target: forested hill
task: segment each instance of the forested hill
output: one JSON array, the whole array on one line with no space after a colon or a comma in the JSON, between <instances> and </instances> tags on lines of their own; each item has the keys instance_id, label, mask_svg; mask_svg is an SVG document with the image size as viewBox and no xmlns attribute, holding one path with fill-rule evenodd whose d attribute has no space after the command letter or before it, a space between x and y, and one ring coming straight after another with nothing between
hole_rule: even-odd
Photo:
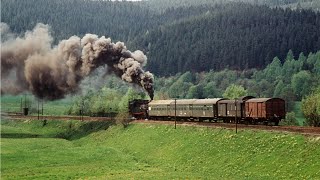
<instances>
[{"instance_id":1,"label":"forested hill","mask_svg":"<svg viewBox=\"0 0 320 180\"><path fill-rule=\"evenodd\" d=\"M201 5L210 6L218 4L237 2L241 2L256 5L266 5L270 7L280 7L284 8L288 7L293 9L297 9L301 8L306 9L311 9L319 11L320 9L320 1L318 0L146 0L144 5L146 5L152 9L153 10L157 11L162 12L170 8L195 6Z\"/></svg>"},{"instance_id":2,"label":"forested hill","mask_svg":"<svg viewBox=\"0 0 320 180\"><path fill-rule=\"evenodd\" d=\"M235 0L201 0L197 1L189 0L162 0L158 1L153 0L138 2L123 2L79 0L1 0L1 22L7 23L14 33L19 34L31 29L39 22L50 25L56 42L74 35L82 36L86 33L91 33L108 36L115 40L124 41L129 49L142 49L149 57L147 68L157 75L169 75L190 70L198 72L212 69L217 70L228 68L233 69L261 68L270 63L275 56L283 58L291 48L296 57L301 51L306 54L320 50L320 14L310 10L294 10L277 8L273 6L288 6L295 3L308 1L302 0L241 0L250 4L238 3L224 3ZM316 3L316 0L307 0L311 3ZM158 6L161 1L164 6ZM267 4L262 6L259 4Z\"/></svg>"},{"instance_id":3,"label":"forested hill","mask_svg":"<svg viewBox=\"0 0 320 180\"><path fill-rule=\"evenodd\" d=\"M294 11L287 9L276 8L272 9L266 6L257 6L245 4L228 4L230 5L217 6L203 15L193 19L161 27L150 32L144 39L145 51L148 51L149 62L147 67L157 74L166 75L173 74L177 72L194 71L198 72L212 69L219 70L226 68L237 69L261 68L269 64L276 55L283 60L287 52L291 49L296 57L301 52L305 53L314 52L320 49L320 14L308 10Z\"/></svg>"},{"instance_id":4,"label":"forested hill","mask_svg":"<svg viewBox=\"0 0 320 180\"><path fill-rule=\"evenodd\" d=\"M132 2L112 2L96 1L74 0L1 0L1 21L7 23L13 32L18 33L24 32L33 28L36 24L40 22L45 24L49 24L52 28L52 34L56 41L68 38L73 35L81 36L87 33L91 33L108 36L114 39L124 41L129 41L129 39L142 31L140 30L145 30L149 25L148 17L151 17L149 10L136 5Z\"/></svg>"},{"instance_id":5,"label":"forested hill","mask_svg":"<svg viewBox=\"0 0 320 180\"><path fill-rule=\"evenodd\" d=\"M18 34L33 29L36 24L40 22L51 26L52 34L56 42L63 39L68 38L73 35L81 36L87 33L93 33L108 36L115 40L123 41L129 44L134 39L139 39L139 36L154 28L177 21L200 15L209 10L211 7L201 6L190 6L186 8L178 7L175 9L171 8L161 14L151 9L146 2L130 2L104 1L100 0L96 1L78 0L18 0L1 0L1 22L7 23L13 32Z\"/></svg>"}]
</instances>

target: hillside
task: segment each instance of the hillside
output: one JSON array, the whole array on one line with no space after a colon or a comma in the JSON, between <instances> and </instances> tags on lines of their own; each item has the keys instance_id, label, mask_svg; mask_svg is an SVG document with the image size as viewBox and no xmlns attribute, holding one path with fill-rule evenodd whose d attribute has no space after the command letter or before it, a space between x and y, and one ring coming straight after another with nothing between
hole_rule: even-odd
<instances>
[{"instance_id":1,"label":"hillside","mask_svg":"<svg viewBox=\"0 0 320 180\"><path fill-rule=\"evenodd\" d=\"M164 26L152 31L146 36L143 44L146 45L145 50L148 52L149 62L147 66L154 74L165 75L175 74L175 72L184 72L188 71L197 72L213 70L220 70L226 68L241 70L255 68L261 69L270 63L276 56L284 60L288 52L291 48L297 58L300 52L306 54L317 51L320 47L320 14L309 11L297 11L278 9L272 9L265 6L256 6L245 4L231 4L224 6L217 6L217 10L209 11L203 15L196 18Z\"/></svg>"},{"instance_id":2,"label":"hillside","mask_svg":"<svg viewBox=\"0 0 320 180\"><path fill-rule=\"evenodd\" d=\"M92 33L109 36L116 40L127 41L141 31L140 28L145 29L149 22L150 21L143 20L150 16L148 9L142 8L131 2L122 3L118 2L89 1L81 0L57 0L53 1L49 0L39 0L17 1L5 0L1 2L1 21L8 24L13 32L18 34L34 28L35 25L40 22L45 24L49 24L52 28L52 34L56 41L68 38L73 35L82 36L87 33Z\"/></svg>"},{"instance_id":3,"label":"hillside","mask_svg":"<svg viewBox=\"0 0 320 180\"><path fill-rule=\"evenodd\" d=\"M178 126L176 130L171 126L165 125L151 125L131 124L127 129L117 126L111 126L105 123L90 123L66 121L51 121L43 127L42 122L32 121L16 122L8 121L2 122L1 127L2 160L1 169L1 179L33 179L37 178L44 179L66 179L70 178L93 179L117 179L121 178L148 179L154 178L159 179L243 179L314 179L320 176L319 171L320 146L318 137L308 137L292 134L282 134L269 132L244 130L237 133L231 130L196 127L188 127Z\"/></svg>"},{"instance_id":4,"label":"hillside","mask_svg":"<svg viewBox=\"0 0 320 180\"><path fill-rule=\"evenodd\" d=\"M224 3L212 0L194 1L185 0L181 2L181 6L175 6L178 1L161 1L166 7L159 6L160 10L155 9L160 1L124 2L98 1L69 0L63 1L59 0L55 1L43 0L17 1L6 0L2 1L1 21L8 24L13 32L19 35L31 29L39 22L51 25L51 32L56 44L61 40L74 35L82 36L86 33L92 33L109 37L116 41L124 41L130 49L140 49L147 53L149 61L147 69L160 76L166 76L188 71L198 72L212 70L221 70L227 68L239 70L254 68L264 68L276 55L282 60L291 48L296 58L302 52L307 55L320 49L320 14L309 10L300 10L294 11L289 9L275 8L269 8L276 6L288 6L299 1L267 1L256 1L244 0L252 4L239 3Z\"/></svg>"},{"instance_id":5,"label":"hillside","mask_svg":"<svg viewBox=\"0 0 320 180\"><path fill-rule=\"evenodd\" d=\"M257 5L266 5L272 7L289 7L293 9L299 8L303 8L316 10L319 11L320 9L320 1L316 0L196 0L198 1L190 0L147 0L145 4L146 5L150 8L156 11L162 12L170 8L175 7L185 7L202 5L209 6L213 6L217 4L229 3L236 2L240 2L252 4Z\"/></svg>"}]
</instances>

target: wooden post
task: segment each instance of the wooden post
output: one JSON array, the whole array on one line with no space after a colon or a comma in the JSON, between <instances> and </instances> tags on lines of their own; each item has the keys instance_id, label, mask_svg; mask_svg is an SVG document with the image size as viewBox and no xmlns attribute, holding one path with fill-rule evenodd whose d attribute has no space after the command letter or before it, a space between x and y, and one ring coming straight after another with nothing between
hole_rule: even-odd
<instances>
[{"instance_id":1,"label":"wooden post","mask_svg":"<svg viewBox=\"0 0 320 180\"><path fill-rule=\"evenodd\" d=\"M84 116L83 118L84 112L84 100L82 98L82 121L84 120Z\"/></svg>"},{"instance_id":2,"label":"wooden post","mask_svg":"<svg viewBox=\"0 0 320 180\"><path fill-rule=\"evenodd\" d=\"M237 100L235 98L235 115L236 129L236 134L237 132L237 123L238 125L237 118Z\"/></svg>"},{"instance_id":3,"label":"wooden post","mask_svg":"<svg viewBox=\"0 0 320 180\"><path fill-rule=\"evenodd\" d=\"M177 99L175 97L175 130L176 128L176 118L177 120L176 113L176 101Z\"/></svg>"},{"instance_id":4,"label":"wooden post","mask_svg":"<svg viewBox=\"0 0 320 180\"><path fill-rule=\"evenodd\" d=\"M23 100L22 99L24 98L21 97L20 110L20 111L23 115L23 111L22 106L23 106L22 103L23 105Z\"/></svg>"},{"instance_id":5,"label":"wooden post","mask_svg":"<svg viewBox=\"0 0 320 180\"><path fill-rule=\"evenodd\" d=\"M43 100L41 101L42 103L42 108L41 113L43 117L43 111L44 113L43 109L44 111L43 106Z\"/></svg>"},{"instance_id":6,"label":"wooden post","mask_svg":"<svg viewBox=\"0 0 320 180\"><path fill-rule=\"evenodd\" d=\"M39 100L40 101L38 97L38 121L40 119L39 114L40 112L39 107L39 102L40 104Z\"/></svg>"},{"instance_id":7,"label":"wooden post","mask_svg":"<svg viewBox=\"0 0 320 180\"><path fill-rule=\"evenodd\" d=\"M26 92L25 94L25 109L26 107Z\"/></svg>"}]
</instances>

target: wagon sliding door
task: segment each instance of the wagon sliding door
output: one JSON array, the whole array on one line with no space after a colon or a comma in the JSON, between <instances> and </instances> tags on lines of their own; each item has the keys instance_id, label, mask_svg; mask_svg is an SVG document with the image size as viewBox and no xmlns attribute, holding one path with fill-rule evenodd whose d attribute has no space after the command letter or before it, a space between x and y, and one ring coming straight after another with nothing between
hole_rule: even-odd
<instances>
[{"instance_id":1,"label":"wagon sliding door","mask_svg":"<svg viewBox=\"0 0 320 180\"><path fill-rule=\"evenodd\" d=\"M257 117L262 117L263 115L263 110L264 106L263 108L263 103L259 102L258 104L257 102Z\"/></svg>"},{"instance_id":2,"label":"wagon sliding door","mask_svg":"<svg viewBox=\"0 0 320 180\"><path fill-rule=\"evenodd\" d=\"M261 118L267 118L267 102L259 102L258 105L258 117Z\"/></svg>"}]
</instances>

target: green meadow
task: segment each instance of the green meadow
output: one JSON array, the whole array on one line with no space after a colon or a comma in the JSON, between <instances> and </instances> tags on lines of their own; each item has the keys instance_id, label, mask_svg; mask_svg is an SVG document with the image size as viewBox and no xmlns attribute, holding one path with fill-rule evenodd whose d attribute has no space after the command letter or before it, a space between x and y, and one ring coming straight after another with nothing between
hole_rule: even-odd
<instances>
[{"instance_id":1,"label":"green meadow","mask_svg":"<svg viewBox=\"0 0 320 180\"><path fill-rule=\"evenodd\" d=\"M255 179L320 179L320 138L315 136L305 136L297 134L261 131L241 130L235 135L235 131L221 128L191 127L187 126L177 126L177 129L169 125L131 124L125 128L119 125L113 125L107 122L54 121L48 121L46 125L41 121L19 121L1 120L1 179Z\"/></svg>"},{"instance_id":2,"label":"green meadow","mask_svg":"<svg viewBox=\"0 0 320 180\"><path fill-rule=\"evenodd\" d=\"M1 96L1 111L4 112L21 112L21 106L22 104L22 108L26 106L29 107L30 113L34 115L37 114L38 110L38 103L37 99L30 95L29 94L26 98L26 103L25 100L25 96L23 95L17 96L7 95L3 95L5 96ZM70 97L65 99L52 101L45 101L42 103L40 101L39 105L39 109L41 114L42 105L43 104L44 114L45 115L66 115L67 113L68 108L72 105L72 101Z\"/></svg>"}]
</instances>

